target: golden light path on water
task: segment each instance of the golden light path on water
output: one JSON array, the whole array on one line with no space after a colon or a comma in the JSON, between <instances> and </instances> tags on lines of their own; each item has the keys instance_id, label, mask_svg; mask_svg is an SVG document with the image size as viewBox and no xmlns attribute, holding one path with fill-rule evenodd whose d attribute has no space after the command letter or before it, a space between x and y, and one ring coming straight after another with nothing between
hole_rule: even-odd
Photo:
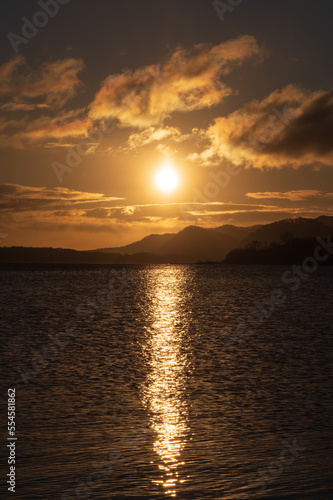
<instances>
[{"instance_id":1,"label":"golden light path on water","mask_svg":"<svg viewBox=\"0 0 333 500\"><path fill-rule=\"evenodd\" d=\"M181 459L181 453L186 443L187 427L186 423L187 411L185 392L186 387L184 370L186 362L186 354L182 348L184 340L186 322L181 313L182 302L184 298L183 290L186 281L184 268L173 266L167 268L152 268L148 272L149 292L152 321L147 340L147 346L149 357L150 370L143 393L143 401L150 414L151 426L156 434L154 445L154 450L160 458L161 479L155 482L163 485L166 495L175 496L177 491L177 484L185 480L179 477L179 468L183 463Z\"/></svg>"}]
</instances>

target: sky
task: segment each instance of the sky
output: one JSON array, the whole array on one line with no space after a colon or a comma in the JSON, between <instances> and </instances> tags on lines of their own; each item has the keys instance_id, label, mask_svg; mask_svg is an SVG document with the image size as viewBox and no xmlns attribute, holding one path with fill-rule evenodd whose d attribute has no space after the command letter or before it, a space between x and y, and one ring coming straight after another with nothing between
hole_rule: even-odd
<instances>
[{"instance_id":1,"label":"sky","mask_svg":"<svg viewBox=\"0 0 333 500\"><path fill-rule=\"evenodd\" d=\"M316 217L323 214L333 215L333 102L332 29L333 5L330 0L225 0L170 0L166 1L138 0L44 0L34 1L12 0L1 3L0 86L0 245L48 246L81 249L122 246L152 233L176 232L189 225L216 227L226 224L250 226L292 217Z\"/></svg>"}]
</instances>

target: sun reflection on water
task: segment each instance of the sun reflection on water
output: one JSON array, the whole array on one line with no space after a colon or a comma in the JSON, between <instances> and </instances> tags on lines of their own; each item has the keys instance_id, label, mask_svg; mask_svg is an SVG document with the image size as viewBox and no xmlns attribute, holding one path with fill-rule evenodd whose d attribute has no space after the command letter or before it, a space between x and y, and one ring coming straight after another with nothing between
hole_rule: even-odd
<instances>
[{"instance_id":1,"label":"sun reflection on water","mask_svg":"<svg viewBox=\"0 0 333 500\"><path fill-rule=\"evenodd\" d=\"M186 421L187 409L185 394L186 387L184 370L186 363L186 354L183 347L186 330L186 319L182 310L184 295L183 291L186 279L185 270L180 267L173 266L162 270L153 268L148 272L149 297L151 324L148 334L147 343L150 369L143 392L143 401L149 413L152 427L156 434L154 445L154 450L160 458L161 479L155 482L163 485L166 495L175 496L177 491L177 484L183 481L179 477L179 468L183 463L181 459L181 453L186 443L187 427Z\"/></svg>"}]
</instances>

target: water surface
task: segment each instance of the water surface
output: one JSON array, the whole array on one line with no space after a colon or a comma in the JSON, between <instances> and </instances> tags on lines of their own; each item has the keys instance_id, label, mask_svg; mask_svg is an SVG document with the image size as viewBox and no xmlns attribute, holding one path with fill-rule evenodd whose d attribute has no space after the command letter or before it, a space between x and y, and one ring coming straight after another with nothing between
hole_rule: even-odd
<instances>
[{"instance_id":1,"label":"water surface","mask_svg":"<svg viewBox=\"0 0 333 500\"><path fill-rule=\"evenodd\" d=\"M293 292L280 280L285 268L203 265L68 267L59 266L1 269L1 343L7 371L1 394L11 385L17 389L17 424L18 430L17 499L95 498L100 499L257 499L332 499L332 320L333 268L320 269L305 282L299 290ZM281 289L287 299L245 336L235 336L239 323L253 313L257 302L267 301L275 289ZM53 339L75 320L80 333L71 337L59 337L57 347L52 349ZM294 442L297 451L282 453ZM93 475L99 467L105 476ZM114 287L106 295L111 278ZM281 463L281 455L289 462Z\"/></svg>"}]
</instances>

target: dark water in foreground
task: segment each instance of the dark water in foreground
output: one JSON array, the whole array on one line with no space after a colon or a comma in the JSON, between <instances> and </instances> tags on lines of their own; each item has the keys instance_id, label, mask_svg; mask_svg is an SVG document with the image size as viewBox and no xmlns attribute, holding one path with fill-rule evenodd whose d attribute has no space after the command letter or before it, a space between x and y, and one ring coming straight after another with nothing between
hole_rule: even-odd
<instances>
[{"instance_id":1,"label":"dark water in foreground","mask_svg":"<svg viewBox=\"0 0 333 500\"><path fill-rule=\"evenodd\" d=\"M333 499L332 446L333 427L332 328L333 268L319 269L296 292L281 281L283 267L221 267L212 265L165 266L87 267L80 268L66 267L1 270L1 346L7 370L1 394L6 396L7 387L17 387L17 493L7 498L25 499L168 499L318 499ZM287 299L273 308L266 304L266 320L251 318L258 323L247 335L237 330L239 322L254 312L254 302L267 300L277 288ZM51 341L49 335L59 335L71 321L73 336ZM105 294L111 278L111 293ZM23 383L18 367L28 383Z\"/></svg>"}]
</instances>

